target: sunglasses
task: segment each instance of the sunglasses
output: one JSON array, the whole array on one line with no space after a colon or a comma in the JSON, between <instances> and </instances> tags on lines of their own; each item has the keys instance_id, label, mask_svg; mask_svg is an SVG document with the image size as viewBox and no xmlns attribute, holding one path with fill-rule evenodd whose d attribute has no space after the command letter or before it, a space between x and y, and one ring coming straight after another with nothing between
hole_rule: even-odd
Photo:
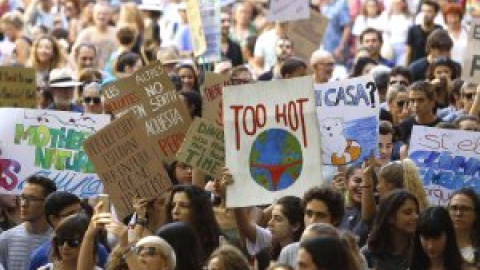
<instances>
[{"instance_id":1,"label":"sunglasses","mask_svg":"<svg viewBox=\"0 0 480 270\"><path fill-rule=\"evenodd\" d=\"M477 93L466 93L465 92L464 97L469 100L473 100L475 98L476 94Z\"/></svg>"},{"instance_id":2,"label":"sunglasses","mask_svg":"<svg viewBox=\"0 0 480 270\"><path fill-rule=\"evenodd\" d=\"M84 97L84 99L83 99L85 104L91 104L93 101L93 104L100 104L101 102L101 98L99 97Z\"/></svg>"},{"instance_id":3,"label":"sunglasses","mask_svg":"<svg viewBox=\"0 0 480 270\"><path fill-rule=\"evenodd\" d=\"M388 84L393 85L399 84L403 86L408 86L408 83L405 81L401 80L395 81L397 80L393 80Z\"/></svg>"},{"instance_id":4,"label":"sunglasses","mask_svg":"<svg viewBox=\"0 0 480 270\"><path fill-rule=\"evenodd\" d=\"M397 101L396 103L398 107L405 107L403 106L408 105L409 102L406 100L399 100L401 101Z\"/></svg>"},{"instance_id":5,"label":"sunglasses","mask_svg":"<svg viewBox=\"0 0 480 270\"><path fill-rule=\"evenodd\" d=\"M63 246L66 242L69 247L76 248L80 246L82 242L82 240L77 238L65 238L55 237L54 240L56 244L58 247Z\"/></svg>"}]
</instances>

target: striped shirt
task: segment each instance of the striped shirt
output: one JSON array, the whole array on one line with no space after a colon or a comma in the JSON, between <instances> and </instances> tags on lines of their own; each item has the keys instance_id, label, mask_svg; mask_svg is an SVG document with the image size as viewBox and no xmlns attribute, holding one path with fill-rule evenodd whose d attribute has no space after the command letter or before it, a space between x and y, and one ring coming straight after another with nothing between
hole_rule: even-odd
<instances>
[{"instance_id":1,"label":"striped shirt","mask_svg":"<svg viewBox=\"0 0 480 270\"><path fill-rule=\"evenodd\" d=\"M29 259L32 252L44 242L48 240L52 234L52 230L50 228L45 234L32 234L26 231L25 223L23 223L0 234L0 263L4 266L5 270L24 270L28 269L30 260Z\"/></svg>"}]
</instances>

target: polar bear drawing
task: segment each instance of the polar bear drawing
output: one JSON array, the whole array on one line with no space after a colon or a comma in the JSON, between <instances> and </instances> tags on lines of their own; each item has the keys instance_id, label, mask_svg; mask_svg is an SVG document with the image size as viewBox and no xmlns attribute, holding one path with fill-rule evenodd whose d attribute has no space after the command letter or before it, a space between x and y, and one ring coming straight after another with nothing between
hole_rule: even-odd
<instances>
[{"instance_id":1,"label":"polar bear drawing","mask_svg":"<svg viewBox=\"0 0 480 270\"><path fill-rule=\"evenodd\" d=\"M344 134L344 129L343 120L339 118L328 118L321 120L320 129L322 141L322 156L324 164L337 165L344 165L352 162L358 159L361 153L361 148L358 142L346 138Z\"/></svg>"}]
</instances>

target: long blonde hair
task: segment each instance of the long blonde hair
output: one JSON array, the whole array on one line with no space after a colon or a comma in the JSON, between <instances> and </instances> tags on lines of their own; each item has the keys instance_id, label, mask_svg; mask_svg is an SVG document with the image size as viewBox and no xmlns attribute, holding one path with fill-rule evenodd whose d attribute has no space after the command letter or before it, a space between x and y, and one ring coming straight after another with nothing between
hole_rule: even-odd
<instances>
[{"instance_id":1,"label":"long blonde hair","mask_svg":"<svg viewBox=\"0 0 480 270\"><path fill-rule=\"evenodd\" d=\"M66 62L66 58L60 46L54 37L47 35L43 35L36 40L33 44L28 61L27 62L27 66L32 67L38 70L40 69L40 64L39 60L37 56L37 52L39 44L42 40L48 40L52 44L53 52L52 58L49 65L49 71L56 68L63 67Z\"/></svg>"}]
</instances>

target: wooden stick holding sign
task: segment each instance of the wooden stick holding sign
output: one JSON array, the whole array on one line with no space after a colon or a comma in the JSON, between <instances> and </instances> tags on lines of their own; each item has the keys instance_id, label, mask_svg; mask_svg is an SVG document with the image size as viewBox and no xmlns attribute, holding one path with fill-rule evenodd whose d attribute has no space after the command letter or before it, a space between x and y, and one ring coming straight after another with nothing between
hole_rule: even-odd
<instances>
[{"instance_id":1,"label":"wooden stick holding sign","mask_svg":"<svg viewBox=\"0 0 480 270\"><path fill-rule=\"evenodd\" d=\"M133 211L133 198L136 196L148 199L154 198L160 195L166 191L171 187L171 182L163 166L161 161L154 152L141 128L139 121L132 112L129 112L87 139L84 143L84 149L96 170L104 186L104 192L110 195L114 206L121 220Z\"/></svg>"}]
</instances>

